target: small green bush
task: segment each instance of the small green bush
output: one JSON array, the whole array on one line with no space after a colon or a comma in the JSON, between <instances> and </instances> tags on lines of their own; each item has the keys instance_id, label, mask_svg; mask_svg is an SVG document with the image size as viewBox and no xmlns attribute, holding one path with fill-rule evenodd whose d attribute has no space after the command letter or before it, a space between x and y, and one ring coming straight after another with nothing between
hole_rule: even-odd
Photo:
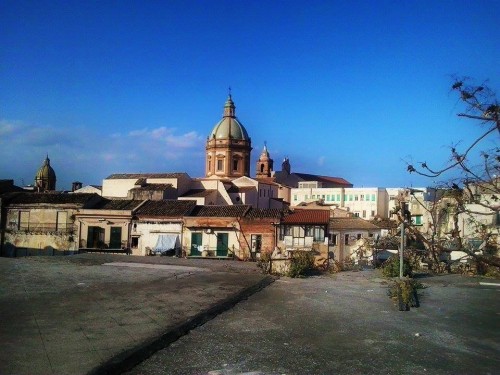
<instances>
[{"instance_id":1,"label":"small green bush","mask_svg":"<svg viewBox=\"0 0 500 375\"><path fill-rule=\"evenodd\" d=\"M310 251L294 251L291 259L290 268L288 274L289 277L301 277L306 275L314 269L314 254Z\"/></svg>"},{"instance_id":2,"label":"small green bush","mask_svg":"<svg viewBox=\"0 0 500 375\"><path fill-rule=\"evenodd\" d=\"M271 253L267 252L260 253L260 257L257 262L257 266L262 269L263 274L270 274L271 272Z\"/></svg>"},{"instance_id":3,"label":"small green bush","mask_svg":"<svg viewBox=\"0 0 500 375\"><path fill-rule=\"evenodd\" d=\"M385 277L398 277L400 274L400 266L399 255L393 255L387 260L383 263L382 268L382 272ZM403 276L411 277L413 271L411 265L408 260L404 257L403 264Z\"/></svg>"},{"instance_id":4,"label":"small green bush","mask_svg":"<svg viewBox=\"0 0 500 375\"><path fill-rule=\"evenodd\" d=\"M417 290L420 289L424 289L424 286L419 282L413 279L407 278L399 279L395 281L390 285L388 290L388 294L394 301L398 303L400 311L408 311L412 307L418 307L420 306Z\"/></svg>"}]
</instances>

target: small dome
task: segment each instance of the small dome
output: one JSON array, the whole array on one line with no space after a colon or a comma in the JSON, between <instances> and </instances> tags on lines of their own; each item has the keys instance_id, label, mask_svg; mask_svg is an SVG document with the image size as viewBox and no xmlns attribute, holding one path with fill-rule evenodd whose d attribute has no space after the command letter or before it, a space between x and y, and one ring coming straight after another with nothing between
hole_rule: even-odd
<instances>
[{"instance_id":1,"label":"small dome","mask_svg":"<svg viewBox=\"0 0 500 375\"><path fill-rule=\"evenodd\" d=\"M225 139L249 140L248 134L245 128L241 123L235 116L235 106L232 100L231 95L229 95L225 103L224 109L224 113L223 117L214 127L209 137L210 138Z\"/></svg>"}]
</instances>

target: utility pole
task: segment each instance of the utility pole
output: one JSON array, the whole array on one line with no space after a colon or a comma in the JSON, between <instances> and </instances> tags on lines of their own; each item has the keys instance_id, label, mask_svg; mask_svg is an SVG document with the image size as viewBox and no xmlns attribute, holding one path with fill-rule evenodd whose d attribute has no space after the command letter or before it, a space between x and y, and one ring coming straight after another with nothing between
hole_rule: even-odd
<instances>
[{"instance_id":1,"label":"utility pole","mask_svg":"<svg viewBox=\"0 0 500 375\"><path fill-rule=\"evenodd\" d=\"M401 232L400 253L400 269L399 278L403 280L403 268L404 256L403 258L405 239L405 216L406 203L403 201L401 201L401 207L402 215L403 219L401 225Z\"/></svg>"},{"instance_id":2,"label":"utility pole","mask_svg":"<svg viewBox=\"0 0 500 375\"><path fill-rule=\"evenodd\" d=\"M401 224L401 231L400 254L400 274L399 276L401 280L403 277L404 252L405 242L405 224L407 220L411 224L411 215L407 207L407 202L406 202L408 195L409 191L405 190L400 196L400 204L402 221Z\"/></svg>"}]
</instances>

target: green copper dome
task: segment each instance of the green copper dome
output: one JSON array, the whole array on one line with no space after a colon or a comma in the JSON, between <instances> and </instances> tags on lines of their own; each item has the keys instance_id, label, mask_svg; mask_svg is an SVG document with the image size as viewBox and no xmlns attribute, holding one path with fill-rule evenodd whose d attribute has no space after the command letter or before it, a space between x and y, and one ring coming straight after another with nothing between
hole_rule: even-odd
<instances>
[{"instance_id":1,"label":"green copper dome","mask_svg":"<svg viewBox=\"0 0 500 375\"><path fill-rule=\"evenodd\" d=\"M224 114L222 120L217 123L214 127L209 137L219 139L231 139L244 140L248 141L249 139L248 133L243 125L235 116L235 106L232 100L231 95L229 95L225 103L224 110Z\"/></svg>"}]
</instances>

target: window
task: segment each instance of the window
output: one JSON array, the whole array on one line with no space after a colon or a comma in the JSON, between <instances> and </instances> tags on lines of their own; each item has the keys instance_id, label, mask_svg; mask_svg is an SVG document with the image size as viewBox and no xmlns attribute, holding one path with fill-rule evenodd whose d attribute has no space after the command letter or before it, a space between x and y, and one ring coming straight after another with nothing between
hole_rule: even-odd
<instances>
[{"instance_id":1,"label":"window","mask_svg":"<svg viewBox=\"0 0 500 375\"><path fill-rule=\"evenodd\" d=\"M238 170L238 159L233 159L233 170L236 171Z\"/></svg>"},{"instance_id":2,"label":"window","mask_svg":"<svg viewBox=\"0 0 500 375\"><path fill-rule=\"evenodd\" d=\"M293 231L293 237L298 238L306 237L305 236L305 232L304 227L297 226L293 226L295 227L292 227Z\"/></svg>"},{"instance_id":3,"label":"window","mask_svg":"<svg viewBox=\"0 0 500 375\"><path fill-rule=\"evenodd\" d=\"M422 225L422 215L416 215L412 217L412 223L415 225Z\"/></svg>"},{"instance_id":4,"label":"window","mask_svg":"<svg viewBox=\"0 0 500 375\"><path fill-rule=\"evenodd\" d=\"M329 233L329 241L331 245L336 246L337 244L337 234Z\"/></svg>"},{"instance_id":5,"label":"window","mask_svg":"<svg viewBox=\"0 0 500 375\"><path fill-rule=\"evenodd\" d=\"M364 201L364 196L362 193L360 196L360 201Z\"/></svg>"},{"instance_id":6,"label":"window","mask_svg":"<svg viewBox=\"0 0 500 375\"><path fill-rule=\"evenodd\" d=\"M16 229L21 230L28 230L29 228L29 224L30 212L28 211L19 211L18 228Z\"/></svg>"},{"instance_id":7,"label":"window","mask_svg":"<svg viewBox=\"0 0 500 375\"><path fill-rule=\"evenodd\" d=\"M353 201L353 195L349 195L349 201Z\"/></svg>"},{"instance_id":8,"label":"window","mask_svg":"<svg viewBox=\"0 0 500 375\"><path fill-rule=\"evenodd\" d=\"M325 199L325 195L322 195L322 199Z\"/></svg>"},{"instance_id":9,"label":"window","mask_svg":"<svg viewBox=\"0 0 500 375\"><path fill-rule=\"evenodd\" d=\"M360 240L362 237L362 235L358 233L357 236L357 240Z\"/></svg>"},{"instance_id":10,"label":"window","mask_svg":"<svg viewBox=\"0 0 500 375\"><path fill-rule=\"evenodd\" d=\"M329 201L330 201L330 195L326 195L326 200Z\"/></svg>"},{"instance_id":11,"label":"window","mask_svg":"<svg viewBox=\"0 0 500 375\"><path fill-rule=\"evenodd\" d=\"M313 230L313 235L314 241L321 242L319 241L324 241L325 235L324 228L319 226L315 226Z\"/></svg>"},{"instance_id":12,"label":"window","mask_svg":"<svg viewBox=\"0 0 500 375\"><path fill-rule=\"evenodd\" d=\"M305 200L309 199L308 198L308 195L305 195Z\"/></svg>"},{"instance_id":13,"label":"window","mask_svg":"<svg viewBox=\"0 0 500 375\"><path fill-rule=\"evenodd\" d=\"M372 194L371 197L371 201L376 201L375 194Z\"/></svg>"},{"instance_id":14,"label":"window","mask_svg":"<svg viewBox=\"0 0 500 375\"><path fill-rule=\"evenodd\" d=\"M138 248L139 238L140 237L132 237L131 240L131 247L134 248Z\"/></svg>"},{"instance_id":15,"label":"window","mask_svg":"<svg viewBox=\"0 0 500 375\"><path fill-rule=\"evenodd\" d=\"M251 237L251 251L253 252L260 253L262 245L262 235L260 234L252 234Z\"/></svg>"},{"instance_id":16,"label":"window","mask_svg":"<svg viewBox=\"0 0 500 375\"><path fill-rule=\"evenodd\" d=\"M366 210L363 210L362 213L362 217L365 218L366 218Z\"/></svg>"},{"instance_id":17,"label":"window","mask_svg":"<svg viewBox=\"0 0 500 375\"><path fill-rule=\"evenodd\" d=\"M294 195L294 201L297 201L297 195Z\"/></svg>"},{"instance_id":18,"label":"window","mask_svg":"<svg viewBox=\"0 0 500 375\"><path fill-rule=\"evenodd\" d=\"M371 212L371 216L374 217L375 216L375 212L373 209Z\"/></svg>"},{"instance_id":19,"label":"window","mask_svg":"<svg viewBox=\"0 0 500 375\"><path fill-rule=\"evenodd\" d=\"M58 211L57 213L56 226L56 230L59 231L66 231L67 227L67 212L65 211Z\"/></svg>"},{"instance_id":20,"label":"window","mask_svg":"<svg viewBox=\"0 0 500 375\"><path fill-rule=\"evenodd\" d=\"M340 198L340 194L337 194L336 201L340 201L341 199Z\"/></svg>"},{"instance_id":21,"label":"window","mask_svg":"<svg viewBox=\"0 0 500 375\"><path fill-rule=\"evenodd\" d=\"M359 212L354 212L354 216L357 217L359 217L359 215L360 217Z\"/></svg>"},{"instance_id":22,"label":"window","mask_svg":"<svg viewBox=\"0 0 500 375\"><path fill-rule=\"evenodd\" d=\"M349 244L349 236L350 235L346 234L344 236L344 244L347 245Z\"/></svg>"},{"instance_id":23,"label":"window","mask_svg":"<svg viewBox=\"0 0 500 375\"><path fill-rule=\"evenodd\" d=\"M222 159L218 159L217 162L217 170L219 171L223 171L223 161Z\"/></svg>"},{"instance_id":24,"label":"window","mask_svg":"<svg viewBox=\"0 0 500 375\"><path fill-rule=\"evenodd\" d=\"M358 201L358 195L354 195L354 200L357 201Z\"/></svg>"}]
</instances>

